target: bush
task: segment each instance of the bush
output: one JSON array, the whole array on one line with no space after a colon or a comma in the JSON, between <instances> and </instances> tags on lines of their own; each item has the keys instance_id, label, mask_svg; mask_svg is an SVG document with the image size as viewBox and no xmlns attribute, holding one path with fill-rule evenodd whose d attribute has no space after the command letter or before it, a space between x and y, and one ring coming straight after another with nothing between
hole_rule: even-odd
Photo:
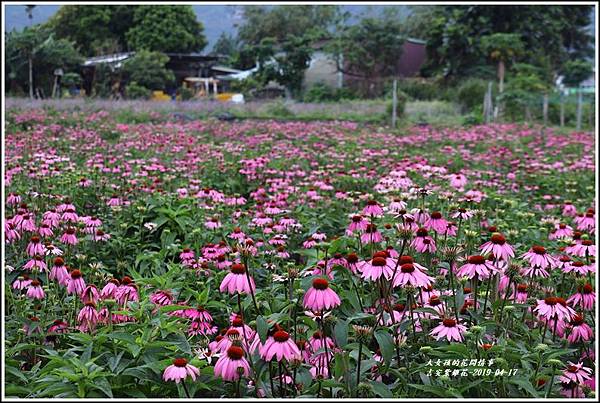
<instances>
[{"instance_id":1,"label":"bush","mask_svg":"<svg viewBox=\"0 0 600 403\"><path fill-rule=\"evenodd\" d=\"M398 118L404 116L406 107L406 104L408 100L408 96L402 91L398 90L397 95L397 114ZM386 112L387 116L391 119L392 114L393 110L393 101L389 100L387 103L386 108Z\"/></svg>"},{"instance_id":2,"label":"bush","mask_svg":"<svg viewBox=\"0 0 600 403\"><path fill-rule=\"evenodd\" d=\"M127 85L126 90L126 97L129 99L149 99L152 93L151 90L141 85L134 81Z\"/></svg>"},{"instance_id":3,"label":"bush","mask_svg":"<svg viewBox=\"0 0 600 403\"><path fill-rule=\"evenodd\" d=\"M333 88L322 83L317 83L309 88L305 93L303 97L303 102L313 102L317 103L326 102L337 102L341 100L351 100L357 98L357 94L349 88Z\"/></svg>"},{"instance_id":4,"label":"bush","mask_svg":"<svg viewBox=\"0 0 600 403\"><path fill-rule=\"evenodd\" d=\"M234 80L230 82L229 91L235 93L242 93L247 100L251 99L252 97L251 91L255 89L259 89L263 88L259 81L251 77L241 80Z\"/></svg>"},{"instance_id":5,"label":"bush","mask_svg":"<svg viewBox=\"0 0 600 403\"><path fill-rule=\"evenodd\" d=\"M275 102L271 104L266 108L266 113L270 116L284 118L288 118L294 116L294 113L282 102Z\"/></svg>"},{"instance_id":6,"label":"bush","mask_svg":"<svg viewBox=\"0 0 600 403\"><path fill-rule=\"evenodd\" d=\"M189 88L185 87L181 87L179 90L179 93L182 101L186 101L192 99L194 95L194 91Z\"/></svg>"},{"instance_id":7,"label":"bush","mask_svg":"<svg viewBox=\"0 0 600 403\"><path fill-rule=\"evenodd\" d=\"M458 102L461 107L463 113L471 111L476 107L482 105L488 86L488 81L481 79L472 78L466 80L461 84L458 87L456 91L456 97L455 101ZM494 88L492 88L492 98L494 95Z\"/></svg>"},{"instance_id":8,"label":"bush","mask_svg":"<svg viewBox=\"0 0 600 403\"><path fill-rule=\"evenodd\" d=\"M166 64L169 60L169 57L159 52L150 52L145 50L141 50L136 53L134 57L128 60L124 64L123 71L129 80L151 90L162 90L176 80L172 71L166 68Z\"/></svg>"},{"instance_id":9,"label":"bush","mask_svg":"<svg viewBox=\"0 0 600 403\"><path fill-rule=\"evenodd\" d=\"M441 86L436 83L431 81L427 81L420 79L405 79L399 81L398 86L399 90L403 92L412 100L431 100L440 98L440 93Z\"/></svg>"}]
</instances>

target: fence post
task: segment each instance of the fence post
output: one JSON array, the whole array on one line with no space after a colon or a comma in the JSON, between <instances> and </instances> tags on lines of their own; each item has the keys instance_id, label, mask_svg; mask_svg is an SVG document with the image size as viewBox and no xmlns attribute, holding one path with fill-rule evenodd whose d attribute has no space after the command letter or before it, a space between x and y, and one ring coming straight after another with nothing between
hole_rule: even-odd
<instances>
[{"instance_id":1,"label":"fence post","mask_svg":"<svg viewBox=\"0 0 600 403\"><path fill-rule=\"evenodd\" d=\"M564 94L561 90L560 95L560 127L563 127L564 125L564 111L565 113L564 107L565 109L564 100Z\"/></svg>"},{"instance_id":2,"label":"fence post","mask_svg":"<svg viewBox=\"0 0 600 403\"><path fill-rule=\"evenodd\" d=\"M580 87L577 90L578 94L577 105L577 124L576 128L578 131L581 130L582 116L582 100L583 102L582 95L582 91Z\"/></svg>"},{"instance_id":3,"label":"fence post","mask_svg":"<svg viewBox=\"0 0 600 403\"><path fill-rule=\"evenodd\" d=\"M544 126L547 126L548 118L548 94L546 93L544 93L543 98L543 122Z\"/></svg>"},{"instance_id":4,"label":"fence post","mask_svg":"<svg viewBox=\"0 0 600 403\"><path fill-rule=\"evenodd\" d=\"M397 117L397 79L393 79L393 92L392 97L393 95L392 102L392 127L396 129Z\"/></svg>"},{"instance_id":5,"label":"fence post","mask_svg":"<svg viewBox=\"0 0 600 403\"><path fill-rule=\"evenodd\" d=\"M484 98L484 116L486 124L489 124L491 121L493 112L492 95L492 81L488 82L488 88L486 94Z\"/></svg>"}]
</instances>

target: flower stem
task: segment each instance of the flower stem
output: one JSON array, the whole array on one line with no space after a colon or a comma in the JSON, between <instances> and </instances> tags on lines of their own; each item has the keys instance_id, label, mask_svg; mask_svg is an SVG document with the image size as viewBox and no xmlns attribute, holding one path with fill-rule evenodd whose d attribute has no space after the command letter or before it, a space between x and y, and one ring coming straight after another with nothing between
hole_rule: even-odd
<instances>
[{"instance_id":1,"label":"flower stem","mask_svg":"<svg viewBox=\"0 0 600 403\"><path fill-rule=\"evenodd\" d=\"M362 341L363 340L359 341L359 346L357 364L357 377L356 386L357 384L356 391L356 397L358 397L358 386L360 383L361 362L362 350L363 345Z\"/></svg>"}]
</instances>

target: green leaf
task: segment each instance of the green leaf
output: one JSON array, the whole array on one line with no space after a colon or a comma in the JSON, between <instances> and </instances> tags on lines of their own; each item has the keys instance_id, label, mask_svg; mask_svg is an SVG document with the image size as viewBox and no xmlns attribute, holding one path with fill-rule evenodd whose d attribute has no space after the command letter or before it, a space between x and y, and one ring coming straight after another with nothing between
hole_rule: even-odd
<instances>
[{"instance_id":1,"label":"green leaf","mask_svg":"<svg viewBox=\"0 0 600 403\"><path fill-rule=\"evenodd\" d=\"M334 328L334 336L337 343L339 347L343 347L347 345L348 333L348 322L345 320L341 321L338 321Z\"/></svg>"},{"instance_id":2,"label":"green leaf","mask_svg":"<svg viewBox=\"0 0 600 403\"><path fill-rule=\"evenodd\" d=\"M510 378L508 382L516 385L519 386L529 393L532 397L536 397L536 398L540 397L535 389L529 380L524 378Z\"/></svg>"},{"instance_id":3,"label":"green leaf","mask_svg":"<svg viewBox=\"0 0 600 403\"><path fill-rule=\"evenodd\" d=\"M256 321L257 330L261 343L263 343L264 344L267 338L268 329L268 325L266 321L262 315L258 315L260 316L257 316Z\"/></svg>"},{"instance_id":4,"label":"green leaf","mask_svg":"<svg viewBox=\"0 0 600 403\"><path fill-rule=\"evenodd\" d=\"M384 360L388 365L392 359L394 352L394 342L392 337L386 330L380 330L375 333L375 337L380 347L381 353Z\"/></svg>"},{"instance_id":5,"label":"green leaf","mask_svg":"<svg viewBox=\"0 0 600 403\"><path fill-rule=\"evenodd\" d=\"M384 384L385 383L375 381L371 381L370 383L373 387L373 391L379 396L383 398L392 398L393 396L389 386Z\"/></svg>"}]
</instances>

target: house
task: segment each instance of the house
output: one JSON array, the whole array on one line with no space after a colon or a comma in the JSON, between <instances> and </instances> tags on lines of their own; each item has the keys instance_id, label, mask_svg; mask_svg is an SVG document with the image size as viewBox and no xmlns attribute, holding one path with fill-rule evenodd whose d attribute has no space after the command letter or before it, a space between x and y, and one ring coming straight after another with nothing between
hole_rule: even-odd
<instances>
[{"instance_id":1,"label":"house","mask_svg":"<svg viewBox=\"0 0 600 403\"><path fill-rule=\"evenodd\" d=\"M355 77L351 77L338 71L333 55L326 52L325 47L327 40L321 40L313 44L314 51L308 68L305 72L304 78L303 87L308 88L315 84L320 83L327 85L334 88L353 87L362 79ZM418 75L421 67L425 61L426 53L426 42L415 38L408 38L403 45L403 51L398 61L397 68L397 73L399 78L414 77Z\"/></svg>"},{"instance_id":2,"label":"house","mask_svg":"<svg viewBox=\"0 0 600 403\"><path fill-rule=\"evenodd\" d=\"M211 69L222 59L222 56L207 55L203 55L199 53L164 53L170 58L165 67L171 70L175 77L175 87L166 89L169 93L173 92L183 84L186 78L195 77L213 78L216 72ZM89 58L84 61L81 66L83 81L82 86L86 94L90 94L92 89L96 67L101 64L108 65L113 72L118 72L125 62L134 56L135 52L120 53ZM117 74L115 86L117 87L121 86L120 79Z\"/></svg>"}]
</instances>

